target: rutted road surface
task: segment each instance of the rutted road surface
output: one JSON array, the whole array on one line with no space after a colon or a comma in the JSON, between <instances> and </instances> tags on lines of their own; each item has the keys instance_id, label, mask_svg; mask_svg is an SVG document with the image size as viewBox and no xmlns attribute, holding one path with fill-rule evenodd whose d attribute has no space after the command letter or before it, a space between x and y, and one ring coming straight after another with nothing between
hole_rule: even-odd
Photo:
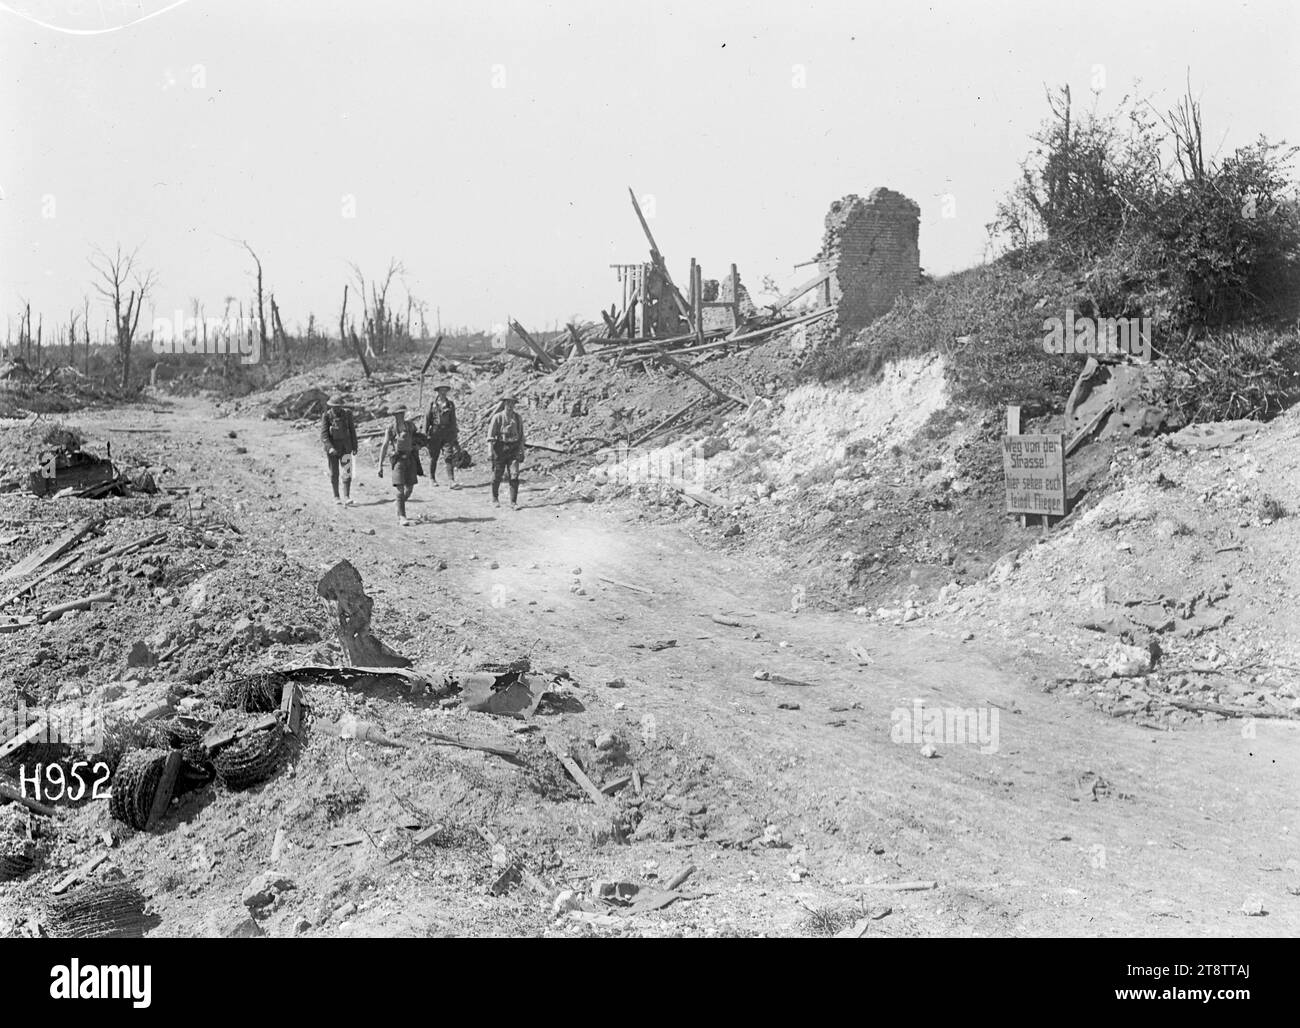
<instances>
[{"instance_id":1,"label":"rutted road surface","mask_svg":"<svg viewBox=\"0 0 1300 1028\"><path fill-rule=\"evenodd\" d=\"M376 602L376 629L383 638L386 612L402 608L476 652L509 658L531 650L535 664L567 666L583 687L586 709L546 719L640 734L651 716L659 738L682 739L712 756L719 779L710 806L778 825L788 843L806 848L807 876L791 875L790 850L723 847L711 839L605 848L600 857L611 870L688 856L699 869L692 883L713 896L663 911L664 922L724 911L730 931L786 933L812 908L864 899L873 910L893 909L871 927L871 934L1286 935L1300 931L1300 872L1295 865L1300 762L1295 723L1259 721L1252 739L1233 721L1172 732L1152 731L1041 692L1003 668L993 638L965 641L936 622L898 628L865 623L848 612L789 609L796 583L769 567L703 546L680 528L641 520L631 508L556 501L526 467L519 512L490 506L486 467L462 471L460 491L421 481L408 508L418 525L398 527L389 484L375 475L376 446L360 454L352 508L334 506L315 434L276 422L220 418L207 403L183 401L171 415L111 414L80 419L92 434L111 425L150 423L191 442L195 472L181 475L226 508L241 504L240 521L312 568L351 559ZM976 710L996 732L996 745L940 743L929 758L917 741L894 741L895 715L920 700L928 707ZM910 880L936 880L935 890L903 893L861 886ZM757 669L813 684L807 687L754 679ZM1251 898L1261 901L1267 916L1247 917L1240 909ZM431 656L389 637L394 647L423 663ZM677 645L657 651L629 645L671 638ZM581 567L584 595L570 591L573 568Z\"/></svg>"}]
</instances>

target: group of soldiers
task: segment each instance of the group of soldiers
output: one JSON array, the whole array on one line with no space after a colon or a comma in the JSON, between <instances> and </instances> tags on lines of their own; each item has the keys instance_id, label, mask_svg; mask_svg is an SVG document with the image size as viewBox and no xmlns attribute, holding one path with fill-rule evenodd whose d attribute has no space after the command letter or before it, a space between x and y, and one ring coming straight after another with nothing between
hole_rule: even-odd
<instances>
[{"instance_id":1,"label":"group of soldiers","mask_svg":"<svg viewBox=\"0 0 1300 1028\"><path fill-rule=\"evenodd\" d=\"M385 429L377 466L378 476L383 478L386 463L389 470L389 480L394 490L399 526L411 525L405 505L424 469L419 456L423 448L429 452L429 478L437 486L437 462L442 456L451 489L461 488L454 477L458 466L468 466L460 446L456 407L451 398L451 384L438 383L434 399L424 417L423 428L408 418L405 405L394 406L383 413L392 420ZM492 458L492 503L499 508L501 482L508 481L511 509L517 509L520 474L526 445L522 418L516 410L516 396L503 396L489 421L487 436ZM328 463L331 485L336 504L352 506L351 481L358 445L355 420L343 397L331 396L320 423L320 438Z\"/></svg>"}]
</instances>

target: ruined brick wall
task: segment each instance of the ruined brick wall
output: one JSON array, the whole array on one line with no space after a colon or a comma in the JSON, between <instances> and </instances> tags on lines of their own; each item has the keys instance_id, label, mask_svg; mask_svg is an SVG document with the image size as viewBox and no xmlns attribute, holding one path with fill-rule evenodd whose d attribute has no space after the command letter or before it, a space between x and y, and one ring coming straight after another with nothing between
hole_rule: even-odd
<instances>
[{"instance_id":1,"label":"ruined brick wall","mask_svg":"<svg viewBox=\"0 0 1300 1028\"><path fill-rule=\"evenodd\" d=\"M885 188L877 188L865 199L853 194L833 203L826 217L820 267L831 274L831 300L838 312L818 324L822 334L839 338L858 330L890 309L898 295L916 288L920 278L919 243L919 206L901 194Z\"/></svg>"}]
</instances>

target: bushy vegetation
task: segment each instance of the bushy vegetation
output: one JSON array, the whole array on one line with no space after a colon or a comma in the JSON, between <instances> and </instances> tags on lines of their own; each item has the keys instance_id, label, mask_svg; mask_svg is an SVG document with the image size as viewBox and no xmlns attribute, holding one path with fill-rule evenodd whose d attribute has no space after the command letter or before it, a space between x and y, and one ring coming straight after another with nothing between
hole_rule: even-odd
<instances>
[{"instance_id":1,"label":"bushy vegetation","mask_svg":"<svg viewBox=\"0 0 1300 1028\"><path fill-rule=\"evenodd\" d=\"M1289 168L1297 150L1261 138L1217 161L1204 156L1200 107L1190 95L1162 115L1148 104L1124 98L1111 113L1075 112L1068 87L1048 95L1050 113L1022 167L1020 179L998 207L989 234L1002 255L991 264L926 284L846 346L828 347L811 362L808 370L822 381L875 371L899 357L928 351L946 355L956 400L986 407L1012 403L1059 410L1085 357L1044 356L1042 320L1068 308L1090 317L1150 317L1153 324L1153 353L1169 367L1157 398L1187 421L1272 416L1297 398L1300 388L1300 204Z\"/></svg>"}]
</instances>

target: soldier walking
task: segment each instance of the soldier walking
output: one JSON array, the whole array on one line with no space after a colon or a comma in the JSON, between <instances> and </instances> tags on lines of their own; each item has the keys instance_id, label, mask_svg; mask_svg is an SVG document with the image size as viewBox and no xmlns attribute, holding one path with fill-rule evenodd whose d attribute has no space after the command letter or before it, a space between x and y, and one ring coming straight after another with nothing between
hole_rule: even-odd
<instances>
[{"instance_id":1,"label":"soldier walking","mask_svg":"<svg viewBox=\"0 0 1300 1028\"><path fill-rule=\"evenodd\" d=\"M502 408L489 419L488 438L492 454L492 500L494 505L499 507L499 487L503 478L508 477L510 486L510 497L512 509L517 509L519 478L525 447L524 429L521 416L515 411L516 397L509 395L502 398Z\"/></svg>"},{"instance_id":2,"label":"soldier walking","mask_svg":"<svg viewBox=\"0 0 1300 1028\"><path fill-rule=\"evenodd\" d=\"M430 459L429 473L432 485L436 485L436 470L439 457L445 446L446 453L445 464L451 489L459 489L455 479L455 460L458 449L458 429L455 404L450 398L451 384L444 382L438 384L435 389L436 395L426 414L424 426L424 434L427 440Z\"/></svg>"},{"instance_id":3,"label":"soldier walking","mask_svg":"<svg viewBox=\"0 0 1300 1028\"><path fill-rule=\"evenodd\" d=\"M391 482L395 490L399 525L404 527L411 524L406 514L406 501L413 491L419 472L418 452L422 439L414 424L406 419L406 407L400 404L387 412L393 419L386 429L379 457L378 468L379 477L383 478L386 459L391 471Z\"/></svg>"},{"instance_id":4,"label":"soldier walking","mask_svg":"<svg viewBox=\"0 0 1300 1028\"><path fill-rule=\"evenodd\" d=\"M319 435L328 460L330 479L335 503L351 506L353 502L350 494L353 466L358 447L355 422L342 397L337 394L329 399L327 407L322 415ZM340 473L342 477L343 491L342 500L339 493Z\"/></svg>"}]
</instances>

